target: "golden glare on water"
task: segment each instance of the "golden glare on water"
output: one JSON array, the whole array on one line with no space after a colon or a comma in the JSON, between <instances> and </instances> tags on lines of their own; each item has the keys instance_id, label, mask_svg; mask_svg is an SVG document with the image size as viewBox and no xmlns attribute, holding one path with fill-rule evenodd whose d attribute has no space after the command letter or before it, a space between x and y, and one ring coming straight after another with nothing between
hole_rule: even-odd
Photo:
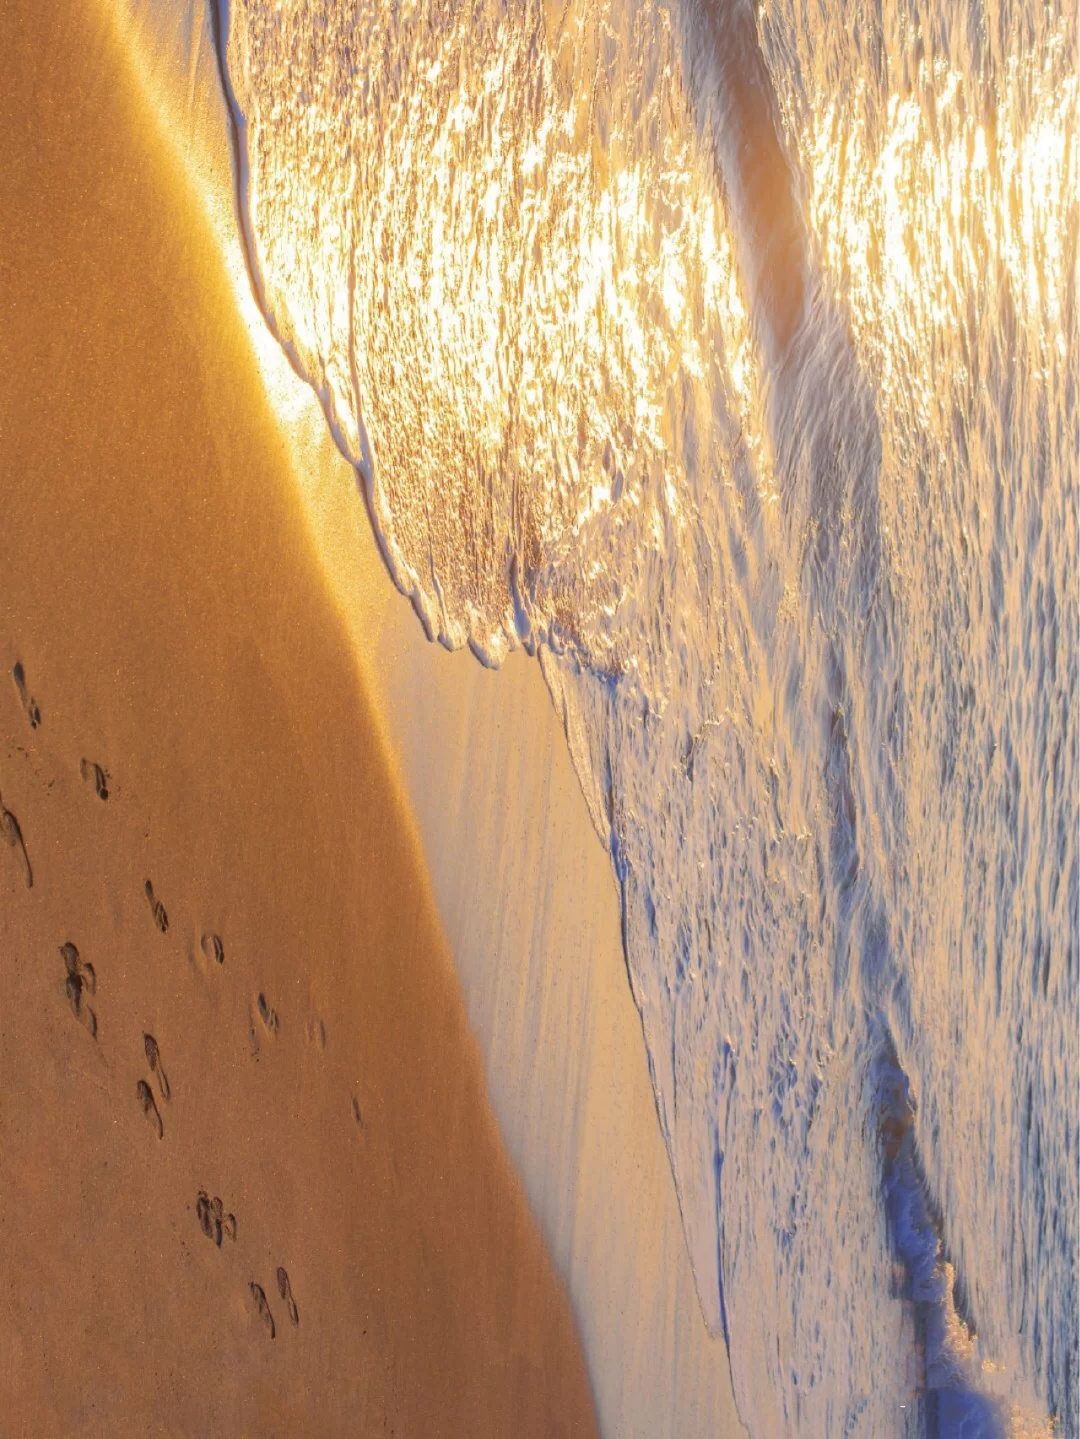
<instances>
[{"instance_id":1,"label":"golden glare on water","mask_svg":"<svg viewBox=\"0 0 1080 1439\"><path fill-rule=\"evenodd\" d=\"M969 328L976 319L968 310L998 305L1003 282L1029 331L1064 358L1067 346L1065 300L1074 249L1077 196L1077 76L1056 77L1053 61L1065 38L1061 29L1034 76L1013 63L981 116L970 104L970 90L959 71L922 65L910 93L889 96L883 129L876 146L868 136L861 93L820 103L820 121L810 144L809 218L827 277L845 300L857 338L866 342L880 360L884 393L899 385L921 384L928 404L939 378L912 357L925 354L926 337L936 332ZM933 95L933 107L924 104L921 95Z\"/></svg>"},{"instance_id":2,"label":"golden glare on water","mask_svg":"<svg viewBox=\"0 0 1080 1439\"><path fill-rule=\"evenodd\" d=\"M251 111L249 212L269 314L283 319L302 371L312 377L345 449L367 472L376 519L399 584L416 598L431 632L499 659L522 633L521 611L507 601L506 556L516 554L533 626L577 645L586 594L595 608L589 662L619 666L620 573L641 569L641 557L694 524L699 471L726 485L738 447L764 500L779 490L763 435L761 369L734 237L711 151L688 104L678 43L661 15L567 9L556 34L538 8L500 22L478 8L387 16L374 4L326 13L341 30L307 49L302 26L275 29L256 7L234 33L233 75L254 77L246 105L266 73L291 76L270 117ZM1005 294L1060 357L1065 349L1068 195L1076 195L1076 75L1061 76L1062 28L1035 73L1006 65L998 88L975 86L938 58L915 65L910 85L884 97L871 127L864 82L822 90L787 137L805 179L806 221L821 287L841 305L886 397L900 387L927 416L938 399L928 337L962 335ZM317 53L349 55L349 74L312 62ZM963 372L963 345L949 340L951 373Z\"/></svg>"},{"instance_id":3,"label":"golden glare on water","mask_svg":"<svg viewBox=\"0 0 1080 1439\"><path fill-rule=\"evenodd\" d=\"M251 183L242 197L261 302L362 471L388 564L435 636L497 661L516 643L547 642L542 651L598 830L618 842L630 967L707 1321L719 1331L715 1265L746 1322L765 1283L793 1300L781 1316L775 1368L764 1381L749 1350L732 1361L746 1389L789 1394L789 1375L817 1373L814 1393L790 1381L796 1407L871 1377L875 1403L885 1406L881 1342L861 1262L881 1236L876 1209L851 1206L853 1249L833 1248L837 1196L862 1160L847 1148L845 1099L816 1110L821 1073L833 1063L832 888L856 873L861 892L882 901L873 922L874 995L902 992L952 1147L930 1151L950 1191L949 1221L995 1261L964 1274L978 1286L984 1369L1043 1378L1019 1345L1004 1285L1024 1303L1046 1301L1010 1266L1018 1222L1059 1214L965 1182L984 1154L987 1114L1000 1153L1014 1142L1024 1062L1066 1048L1049 1023L1023 1049L1016 1020L1036 1014L1037 991L984 983L991 930L1002 956L1023 953L1018 933L1063 933L1059 903L1008 891L1019 791L1036 809L1051 764L1069 744L1028 701L1052 683L1074 620L1068 364L1074 346L1078 84L1066 28L1000 62L993 82L964 50L926 60L906 34L894 69L871 64L831 16L803 44L825 76L795 122L800 74L763 37L811 263L798 341L770 374L751 317L768 289L743 282L765 230L725 207L724 167L687 90L685 57L663 7L384 5L375 0L235 0L227 66L240 112ZM298 381L260 322L232 225L232 208L217 215L241 308L281 413ZM777 1244L759 1226L760 1194L815 1195ZM981 1081L985 1053L1007 1054L1016 1077L1009 1108ZM1049 816L1027 870L1068 872L1051 848ZM835 1304L827 1354L800 1316ZM719 1170L715 1119L723 1128L725 1229L717 1236ZM345 575L348 541L323 526L334 569ZM971 1034L964 1072L951 1021L960 1015ZM726 1104L738 1054L742 1109ZM967 1362L971 1340L962 1325L950 1347Z\"/></svg>"},{"instance_id":4,"label":"golden glare on water","mask_svg":"<svg viewBox=\"0 0 1080 1439\"><path fill-rule=\"evenodd\" d=\"M525 577L551 620L586 531L632 529L627 547L687 524L682 432L700 409L703 433L719 409L752 446L759 402L750 327L711 157L699 139L680 89L676 41L653 16L654 34L621 49L606 41L599 21L570 10L552 47L538 13L520 25L441 13L416 40L412 24L373 13L348 21L356 71L347 92L317 66L299 82L299 99L271 130L253 124L251 216L271 313L289 317L290 337L353 458L379 457L372 503L402 586L421 597L430 628L459 644L472 635L493 658L504 653L516 622L505 601L504 554L518 549L537 564ZM260 72L279 41L253 13L234 56L236 75ZM430 551L440 573L465 572L468 591L455 603L431 582ZM476 473L521 478L496 487L498 503L475 508ZM629 56L652 69L652 90L646 102L634 78L621 72ZM615 589L596 603L608 615L618 605ZM379 264L355 266L349 257L374 255Z\"/></svg>"}]
</instances>

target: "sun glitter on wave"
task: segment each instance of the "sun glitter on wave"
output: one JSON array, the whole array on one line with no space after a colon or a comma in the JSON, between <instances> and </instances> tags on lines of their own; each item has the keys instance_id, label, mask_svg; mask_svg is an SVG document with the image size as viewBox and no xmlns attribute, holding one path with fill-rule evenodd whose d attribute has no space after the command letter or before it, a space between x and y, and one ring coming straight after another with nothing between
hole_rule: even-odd
<instances>
[{"instance_id":1,"label":"sun glitter on wave","mask_svg":"<svg viewBox=\"0 0 1080 1439\"><path fill-rule=\"evenodd\" d=\"M1077 144L1078 82L1075 74L1060 75L1064 30L1059 28L1033 72L1010 60L1002 83L978 115L959 72L921 62L909 93L889 96L879 143L873 144L865 118L864 90L814 106L821 120L810 142L810 221L827 271L846 299L856 336L869 342L880 356L884 394L914 381L910 355L918 353L929 333L963 324L968 305L995 304L994 277L1002 279L1031 326L1062 360L1066 353L1066 289L1072 283L1069 232L1078 212ZM924 389L936 384L933 375L923 372ZM932 109L920 97L933 94Z\"/></svg>"}]
</instances>

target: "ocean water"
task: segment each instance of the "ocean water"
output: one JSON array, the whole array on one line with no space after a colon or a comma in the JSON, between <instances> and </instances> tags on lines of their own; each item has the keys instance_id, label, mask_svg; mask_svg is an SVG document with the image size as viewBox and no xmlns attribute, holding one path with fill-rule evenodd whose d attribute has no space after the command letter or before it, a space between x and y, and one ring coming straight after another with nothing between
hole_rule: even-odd
<instances>
[{"instance_id":1,"label":"ocean water","mask_svg":"<svg viewBox=\"0 0 1080 1439\"><path fill-rule=\"evenodd\" d=\"M216 12L222 74L234 119L240 207L253 280L266 320L320 397L339 444L352 461L388 566L431 637L494 665L519 645L538 655L621 895L626 957L702 1310L728 1348L739 1411L753 1435L1080 1434L1078 1411L1078 904L1078 264L1080 48L1075 7L1052 5L742 2L231 0Z\"/></svg>"}]
</instances>

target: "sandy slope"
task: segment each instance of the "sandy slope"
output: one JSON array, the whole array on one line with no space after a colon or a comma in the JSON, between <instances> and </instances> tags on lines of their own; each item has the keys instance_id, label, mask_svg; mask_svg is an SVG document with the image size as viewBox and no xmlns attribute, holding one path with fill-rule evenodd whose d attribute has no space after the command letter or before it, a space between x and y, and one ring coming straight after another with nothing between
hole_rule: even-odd
<instances>
[{"instance_id":1,"label":"sandy slope","mask_svg":"<svg viewBox=\"0 0 1080 1439\"><path fill-rule=\"evenodd\" d=\"M288 446L306 520L423 844L432 885L483 1057L489 1092L510 1157L518 1169L579 1323L602 1432L620 1439L713 1439L739 1432L725 1346L708 1335L696 1298L668 1162L655 1113L640 1025L627 982L616 893L609 860L592 829L563 737L536 663L516 654L497 675L426 642L416 618L388 581L350 470L334 447L316 401L288 367L255 309L238 247L224 112L202 0L112 0L147 103L184 165L212 225Z\"/></svg>"},{"instance_id":2,"label":"sandy slope","mask_svg":"<svg viewBox=\"0 0 1080 1439\"><path fill-rule=\"evenodd\" d=\"M0 1404L8 1434L590 1434L591 1399L570 1313L501 1148L423 866L342 628L327 598L247 341L209 233L166 150L139 118L127 73L90 0L44 8L29 1L0 8L6 86L0 94L0 367L0 789L6 845L0 845Z\"/></svg>"}]
</instances>

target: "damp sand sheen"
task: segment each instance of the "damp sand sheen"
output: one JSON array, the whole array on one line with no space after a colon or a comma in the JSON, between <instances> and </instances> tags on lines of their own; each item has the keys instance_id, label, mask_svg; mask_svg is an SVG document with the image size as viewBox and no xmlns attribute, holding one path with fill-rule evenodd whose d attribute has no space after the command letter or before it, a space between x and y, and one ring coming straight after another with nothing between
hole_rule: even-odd
<instances>
[{"instance_id":1,"label":"damp sand sheen","mask_svg":"<svg viewBox=\"0 0 1080 1439\"><path fill-rule=\"evenodd\" d=\"M0 248L4 300L0 637L0 945L4 991L0 1022L0 1404L4 1434L594 1434L593 1404L573 1315L498 1136L419 846L337 618L317 576L247 341L209 236L172 161L142 119L116 38L95 5L4 8L3 192L11 201Z\"/></svg>"}]
</instances>

